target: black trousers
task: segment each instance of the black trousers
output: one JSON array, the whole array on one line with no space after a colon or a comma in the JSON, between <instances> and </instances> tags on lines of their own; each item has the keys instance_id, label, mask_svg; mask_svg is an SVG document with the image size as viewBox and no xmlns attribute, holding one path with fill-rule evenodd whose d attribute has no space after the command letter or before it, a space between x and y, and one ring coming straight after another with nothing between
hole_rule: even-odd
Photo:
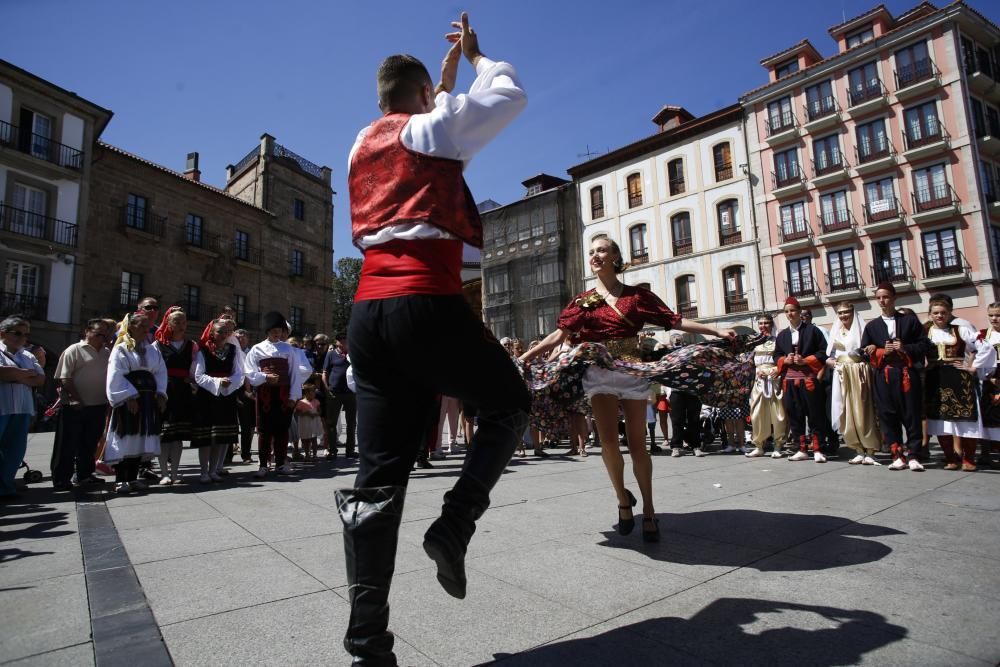
<instances>
[{"instance_id":1,"label":"black trousers","mask_svg":"<svg viewBox=\"0 0 1000 667\"><path fill-rule=\"evenodd\" d=\"M906 369L890 367L875 370L875 395L876 407L883 443L887 448L894 444L905 445L910 457L916 458L921 450L923 431L922 415L923 409L923 393L922 382L919 370L914 368ZM903 370L908 372L910 386L908 391L904 391ZM905 440L903 433L905 427Z\"/></svg>"},{"instance_id":2,"label":"black trousers","mask_svg":"<svg viewBox=\"0 0 1000 667\"><path fill-rule=\"evenodd\" d=\"M822 380L813 379L813 389L809 390L805 380L784 380L782 401L788 423L788 432L787 441L793 450L800 442L800 436L806 436L807 445L811 446L812 437L817 436L822 447L830 419L826 415L826 394Z\"/></svg>"},{"instance_id":3,"label":"black trousers","mask_svg":"<svg viewBox=\"0 0 1000 667\"><path fill-rule=\"evenodd\" d=\"M405 486L419 449L426 444L426 436L439 414L434 408L437 395L451 396L479 408L479 424L466 465L468 469L471 457L508 459L522 433L506 425L518 420L524 425L530 406L530 393L507 353L475 315L462 296L418 295L354 303L348 331L355 380L360 459L355 487ZM502 469L508 460L491 462Z\"/></svg>"},{"instance_id":4,"label":"black trousers","mask_svg":"<svg viewBox=\"0 0 1000 667\"><path fill-rule=\"evenodd\" d=\"M670 415L673 434L670 441L671 448L677 449L682 447L685 441L691 448L698 448L702 447L700 426L702 403L698 397L690 393L672 390L669 398L671 410Z\"/></svg>"},{"instance_id":5,"label":"black trousers","mask_svg":"<svg viewBox=\"0 0 1000 667\"><path fill-rule=\"evenodd\" d=\"M338 440L338 424L341 412L343 411L346 423L346 452L353 452L356 444L356 395L352 392L348 391L343 393L330 393L327 398L326 412L327 426L331 447L336 448ZM355 357L352 350L352 359Z\"/></svg>"},{"instance_id":6,"label":"black trousers","mask_svg":"<svg viewBox=\"0 0 1000 667\"><path fill-rule=\"evenodd\" d=\"M65 405L60 409L51 461L52 480L54 484L62 484L70 482L75 471L79 482L94 474L96 447L103 433L107 409L107 405L89 406L73 406Z\"/></svg>"},{"instance_id":7,"label":"black trousers","mask_svg":"<svg viewBox=\"0 0 1000 667\"><path fill-rule=\"evenodd\" d=\"M247 396L242 390L238 392L237 405L237 413L239 425L240 439L240 448L241 458L245 461L250 458L254 431L256 424L256 402L252 396Z\"/></svg>"}]
</instances>

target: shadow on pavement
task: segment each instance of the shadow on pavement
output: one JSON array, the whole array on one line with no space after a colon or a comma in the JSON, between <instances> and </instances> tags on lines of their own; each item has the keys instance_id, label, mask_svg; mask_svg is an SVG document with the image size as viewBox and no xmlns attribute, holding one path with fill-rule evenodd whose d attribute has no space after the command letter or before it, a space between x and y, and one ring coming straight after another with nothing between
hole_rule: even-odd
<instances>
[{"instance_id":1,"label":"shadow on pavement","mask_svg":"<svg viewBox=\"0 0 1000 667\"><path fill-rule=\"evenodd\" d=\"M23 539L32 540L70 535L76 531L58 529L68 524L69 513L45 504L58 501L51 489L36 488L22 491L20 497L11 500L0 507L0 541L11 541ZM62 499L72 499L72 497L64 494Z\"/></svg>"},{"instance_id":2,"label":"shadow on pavement","mask_svg":"<svg viewBox=\"0 0 1000 667\"><path fill-rule=\"evenodd\" d=\"M745 566L764 571L786 571L817 570L861 564L880 560L892 552L892 548L882 543L862 538L906 534L896 529L877 525L856 523L843 517L744 510L712 510L708 511L658 515L660 521L661 541L655 544L641 543L639 516L634 534L624 538L613 532L604 532L608 539L599 544L603 546L641 551L656 560L691 565ZM770 551L786 549L822 536L824 540L822 548L826 562L806 560L801 557L783 559L779 556L756 560L738 547L749 547ZM687 536L699 538L697 542L683 538Z\"/></svg>"},{"instance_id":3,"label":"shadow on pavement","mask_svg":"<svg viewBox=\"0 0 1000 667\"><path fill-rule=\"evenodd\" d=\"M722 598L711 603L688 620L672 617L645 620L594 636L549 644L517 654L496 654L495 660L506 665L560 665L585 664L589 667L605 665L611 666L668 664L673 665L700 665L709 664L825 667L860 663L865 654L905 638L909 631L904 627L888 623L885 617L868 611L742 598Z\"/></svg>"}]
</instances>

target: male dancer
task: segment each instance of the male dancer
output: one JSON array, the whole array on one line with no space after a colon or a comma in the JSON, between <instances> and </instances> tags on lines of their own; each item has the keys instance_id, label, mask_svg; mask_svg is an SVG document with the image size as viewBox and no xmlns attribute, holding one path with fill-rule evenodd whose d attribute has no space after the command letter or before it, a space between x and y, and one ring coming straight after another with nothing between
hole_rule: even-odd
<instances>
[{"instance_id":1,"label":"male dancer","mask_svg":"<svg viewBox=\"0 0 1000 667\"><path fill-rule=\"evenodd\" d=\"M477 520L489 505L489 493L502 473L528 423L530 397L508 354L475 316L463 296L460 275L463 241L480 248L483 226L462 175L464 164L515 118L527 102L512 65L487 59L479 50L478 37L463 12L457 31L446 36L453 44L442 64L441 79L435 88L424 65L409 55L393 55L384 60L377 72L379 104L384 116L360 132L350 155L349 178L353 241L366 254L348 331L356 387L360 459L355 488L337 491L338 507L343 523L351 612L344 644L357 665L395 665L392 633L388 631L388 600L406 484L414 460L437 413L433 407L437 395L449 395L479 407L479 426L457 482L446 495L441 515L424 534L424 550L436 562L439 582L450 595L462 599L466 592L464 557ZM451 95L462 53L475 68L477 76L468 95Z\"/></svg>"},{"instance_id":2,"label":"male dancer","mask_svg":"<svg viewBox=\"0 0 1000 667\"><path fill-rule=\"evenodd\" d=\"M922 422L923 392L919 369L923 367L930 343L916 315L903 313L895 309L896 294L894 286L889 282L882 282L876 287L875 296L882 315L867 322L860 344L865 350L875 371L875 390L876 408L884 445L888 446L893 458L889 470L901 470L908 467L912 472L925 470L918 460L921 447L923 428ZM906 431L905 445L902 430L904 426Z\"/></svg>"},{"instance_id":3,"label":"male dancer","mask_svg":"<svg viewBox=\"0 0 1000 667\"><path fill-rule=\"evenodd\" d=\"M823 334L813 325L803 321L799 302L793 296L785 300L784 311L790 327L781 331L776 337L773 357L777 365L778 374L782 377L782 401L788 421L788 440L793 447L797 442L800 450L788 458L789 462L809 459L807 451L811 443L814 460L818 463L826 462L826 457L821 450L821 438L828 420L825 414L825 393L817 374L824 369L827 344ZM808 435L805 427L808 419Z\"/></svg>"}]
</instances>

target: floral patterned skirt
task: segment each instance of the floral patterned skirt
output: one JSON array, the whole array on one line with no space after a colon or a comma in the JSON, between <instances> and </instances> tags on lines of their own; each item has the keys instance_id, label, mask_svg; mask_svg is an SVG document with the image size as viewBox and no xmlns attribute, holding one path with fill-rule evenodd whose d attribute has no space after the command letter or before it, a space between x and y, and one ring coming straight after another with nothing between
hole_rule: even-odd
<instances>
[{"instance_id":1,"label":"floral patterned skirt","mask_svg":"<svg viewBox=\"0 0 1000 667\"><path fill-rule=\"evenodd\" d=\"M518 362L533 397L531 425L551 436L562 437L568 432L568 416L574 412L589 412L589 403L583 390L582 379L588 365L594 365L644 379L699 396L703 404L724 408L741 408L747 401L756 371L751 356L753 348L765 340L764 336L739 336L734 340L717 340L684 346L668 353L658 361L638 362L615 359L604 345L596 343L583 343L569 350L553 361L526 366Z\"/></svg>"}]
</instances>

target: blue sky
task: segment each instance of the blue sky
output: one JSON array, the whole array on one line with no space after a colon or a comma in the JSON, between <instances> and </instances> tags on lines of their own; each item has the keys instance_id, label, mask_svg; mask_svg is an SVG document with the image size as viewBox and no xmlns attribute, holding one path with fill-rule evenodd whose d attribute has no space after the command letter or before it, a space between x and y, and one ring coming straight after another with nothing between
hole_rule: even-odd
<instances>
[{"instance_id":1,"label":"blue sky","mask_svg":"<svg viewBox=\"0 0 1000 667\"><path fill-rule=\"evenodd\" d=\"M404 51L423 59L435 77L447 46L443 36L463 9L469 12L485 55L511 62L518 70L530 100L526 112L473 162L465 175L476 198L508 203L522 196L521 181L541 171L566 178L565 169L586 159L585 152L604 152L655 132L651 119L663 104L678 104L699 115L735 102L740 94L766 82L760 59L808 37L824 56L836 50L826 28L879 4L874 0L791 1L783 0L681 2L637 0L631 2L514 0L457 4L436 1L270 0L1 0L4 28L1 57L115 112L102 139L169 167L183 171L186 152L199 151L203 180L221 187L226 165L240 160L266 131L291 150L334 171L336 256L358 255L350 240L345 174L347 154L358 130L377 116L374 73L383 56ZM990 0L972 0L973 7L1000 23L1000 5ZM895 15L917 4L915 0L884 2ZM471 68L463 62L457 88L467 88L473 78Z\"/></svg>"}]
</instances>

